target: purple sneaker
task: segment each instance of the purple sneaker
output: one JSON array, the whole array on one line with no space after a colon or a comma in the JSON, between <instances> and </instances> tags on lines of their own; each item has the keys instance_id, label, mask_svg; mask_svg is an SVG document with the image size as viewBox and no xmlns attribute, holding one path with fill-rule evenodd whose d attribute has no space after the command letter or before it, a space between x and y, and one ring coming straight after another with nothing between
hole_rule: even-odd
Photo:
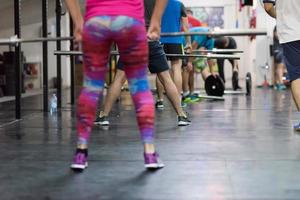
<instances>
[{"instance_id":1,"label":"purple sneaker","mask_svg":"<svg viewBox=\"0 0 300 200\"><path fill-rule=\"evenodd\" d=\"M296 131L300 131L300 123L296 125L294 127L295 132Z\"/></svg>"},{"instance_id":2,"label":"purple sneaker","mask_svg":"<svg viewBox=\"0 0 300 200\"><path fill-rule=\"evenodd\" d=\"M73 162L71 165L71 169L73 169L75 171L82 171L86 168L88 167L87 157L86 154L85 154L81 152L77 152L74 157Z\"/></svg>"},{"instance_id":3,"label":"purple sneaker","mask_svg":"<svg viewBox=\"0 0 300 200\"><path fill-rule=\"evenodd\" d=\"M159 157L160 156L156 153L144 153L145 168L150 169L156 169L163 168L165 166Z\"/></svg>"}]
</instances>

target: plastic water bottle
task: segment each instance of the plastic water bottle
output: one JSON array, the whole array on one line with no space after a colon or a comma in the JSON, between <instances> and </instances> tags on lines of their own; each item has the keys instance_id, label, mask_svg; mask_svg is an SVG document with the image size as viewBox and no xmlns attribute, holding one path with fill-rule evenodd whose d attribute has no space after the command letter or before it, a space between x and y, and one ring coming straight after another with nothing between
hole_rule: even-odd
<instances>
[{"instance_id":1,"label":"plastic water bottle","mask_svg":"<svg viewBox=\"0 0 300 200\"><path fill-rule=\"evenodd\" d=\"M50 100L50 113L51 115L56 112L57 112L57 98L55 94L53 94Z\"/></svg>"}]
</instances>

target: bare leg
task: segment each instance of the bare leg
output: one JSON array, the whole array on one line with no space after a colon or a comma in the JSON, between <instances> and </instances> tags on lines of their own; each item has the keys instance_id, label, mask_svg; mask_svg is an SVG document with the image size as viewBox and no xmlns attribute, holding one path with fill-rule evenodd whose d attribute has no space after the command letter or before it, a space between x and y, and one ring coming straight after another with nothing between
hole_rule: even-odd
<instances>
[{"instance_id":1,"label":"bare leg","mask_svg":"<svg viewBox=\"0 0 300 200\"><path fill-rule=\"evenodd\" d=\"M161 82L159 78L157 76L156 79L156 84L158 99L159 101L163 101L164 97L164 92L163 94L164 90L164 87ZM168 71L167 73L169 73Z\"/></svg>"},{"instance_id":2,"label":"bare leg","mask_svg":"<svg viewBox=\"0 0 300 200\"><path fill-rule=\"evenodd\" d=\"M177 89L179 94L181 94L182 90L182 60L180 59L176 60L171 61L171 70L172 74L171 72L172 77Z\"/></svg>"},{"instance_id":3,"label":"bare leg","mask_svg":"<svg viewBox=\"0 0 300 200\"><path fill-rule=\"evenodd\" d=\"M102 115L103 116L108 116L111 110L114 103L120 95L122 86L126 80L126 77L124 71L120 70L117 70L113 83L111 84L107 95L105 99L104 108Z\"/></svg>"},{"instance_id":4,"label":"bare leg","mask_svg":"<svg viewBox=\"0 0 300 200\"><path fill-rule=\"evenodd\" d=\"M292 81L291 86L291 88L294 100L298 110L300 113L300 79L299 79Z\"/></svg>"},{"instance_id":5,"label":"bare leg","mask_svg":"<svg viewBox=\"0 0 300 200\"><path fill-rule=\"evenodd\" d=\"M194 92L194 88L195 90L194 85L194 68L193 70L189 72L189 90L192 95Z\"/></svg>"},{"instance_id":6,"label":"bare leg","mask_svg":"<svg viewBox=\"0 0 300 200\"><path fill-rule=\"evenodd\" d=\"M201 73L202 75L203 80L205 81L207 77L211 75L211 73L209 69L209 67L207 67L203 69Z\"/></svg>"},{"instance_id":7,"label":"bare leg","mask_svg":"<svg viewBox=\"0 0 300 200\"><path fill-rule=\"evenodd\" d=\"M182 78L183 86L182 84L183 90L183 94L189 93L189 73L186 68L184 68L182 74Z\"/></svg>"},{"instance_id":8,"label":"bare leg","mask_svg":"<svg viewBox=\"0 0 300 200\"><path fill-rule=\"evenodd\" d=\"M283 84L283 79L284 69L284 65L283 63L279 63L277 64L276 65L276 83L281 84Z\"/></svg>"},{"instance_id":9,"label":"bare leg","mask_svg":"<svg viewBox=\"0 0 300 200\"><path fill-rule=\"evenodd\" d=\"M169 71L165 71L157 74L157 76L161 82L166 92L166 94L170 101L178 116L185 116L185 114L181 107L181 101L180 96L174 83L171 78Z\"/></svg>"}]
</instances>

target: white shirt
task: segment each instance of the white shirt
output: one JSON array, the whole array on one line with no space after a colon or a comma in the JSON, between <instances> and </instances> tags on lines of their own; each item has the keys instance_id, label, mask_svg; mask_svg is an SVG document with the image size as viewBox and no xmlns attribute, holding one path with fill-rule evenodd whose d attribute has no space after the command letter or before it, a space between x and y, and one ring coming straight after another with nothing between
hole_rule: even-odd
<instances>
[{"instance_id":1,"label":"white shirt","mask_svg":"<svg viewBox=\"0 0 300 200\"><path fill-rule=\"evenodd\" d=\"M268 3L267 2L276 4L277 26L278 38L279 36L280 43L286 43L300 40L300 0L264 0L264 3Z\"/></svg>"}]
</instances>

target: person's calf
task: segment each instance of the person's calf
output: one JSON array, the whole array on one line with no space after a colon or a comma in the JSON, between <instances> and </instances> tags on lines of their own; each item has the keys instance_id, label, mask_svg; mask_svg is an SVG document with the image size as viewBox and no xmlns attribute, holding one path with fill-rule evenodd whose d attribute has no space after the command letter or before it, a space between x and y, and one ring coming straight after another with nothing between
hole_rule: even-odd
<instances>
[{"instance_id":1,"label":"person's calf","mask_svg":"<svg viewBox=\"0 0 300 200\"><path fill-rule=\"evenodd\" d=\"M297 79L293 81L292 80L291 87L291 88L294 100L295 103L299 112L300 112L300 78L298 79Z\"/></svg>"},{"instance_id":2,"label":"person's calf","mask_svg":"<svg viewBox=\"0 0 300 200\"><path fill-rule=\"evenodd\" d=\"M172 80L170 75L168 71L164 71L157 74L158 79L160 80L165 90L167 96L171 103L173 107L177 113L179 115L183 113L181 106L180 94L179 94L175 84Z\"/></svg>"}]
</instances>

